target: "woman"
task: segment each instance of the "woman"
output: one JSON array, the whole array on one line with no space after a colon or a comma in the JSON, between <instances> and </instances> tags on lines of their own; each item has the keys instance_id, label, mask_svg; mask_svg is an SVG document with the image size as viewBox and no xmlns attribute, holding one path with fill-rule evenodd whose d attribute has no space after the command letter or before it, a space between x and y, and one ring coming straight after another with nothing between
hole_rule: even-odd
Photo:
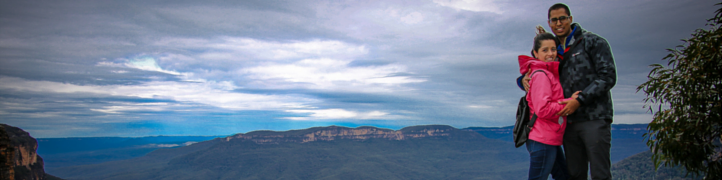
<instances>
[{"instance_id":1,"label":"woman","mask_svg":"<svg viewBox=\"0 0 722 180\"><path fill-rule=\"evenodd\" d=\"M556 59L557 55L556 49L558 42L554 35L544 32L542 28L534 39L534 43L532 53L534 57L520 55L519 58L520 71L522 74L531 73L530 87L526 97L532 114L538 117L530 132L529 137L526 143L526 147L530 154L530 160L529 179L546 179L551 173L555 180L567 179L568 175L565 158L561 147L562 143L562 139L566 126L566 117L561 117L555 114L562 110L565 105L557 103L564 100L562 88L559 82L559 78L558 69L559 63ZM570 98L576 98L577 92Z\"/></svg>"}]
</instances>

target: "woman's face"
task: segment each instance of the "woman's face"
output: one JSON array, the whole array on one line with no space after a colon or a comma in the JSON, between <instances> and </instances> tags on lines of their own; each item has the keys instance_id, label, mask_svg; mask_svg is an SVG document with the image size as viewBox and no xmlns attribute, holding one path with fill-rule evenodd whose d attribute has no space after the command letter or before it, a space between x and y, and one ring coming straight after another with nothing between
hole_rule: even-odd
<instances>
[{"instance_id":1,"label":"woman's face","mask_svg":"<svg viewBox=\"0 0 722 180\"><path fill-rule=\"evenodd\" d=\"M556 45L554 40L543 40L542 39L540 48L538 50L534 51L534 55L540 60L544 61L545 62L549 62L554 61L557 55L557 52Z\"/></svg>"}]
</instances>

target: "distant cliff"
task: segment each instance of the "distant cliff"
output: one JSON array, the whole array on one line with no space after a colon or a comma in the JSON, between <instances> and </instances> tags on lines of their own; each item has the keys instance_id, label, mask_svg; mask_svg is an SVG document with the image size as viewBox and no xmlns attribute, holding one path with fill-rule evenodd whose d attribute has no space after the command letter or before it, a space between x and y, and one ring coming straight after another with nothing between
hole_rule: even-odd
<instances>
[{"instance_id":1,"label":"distant cliff","mask_svg":"<svg viewBox=\"0 0 722 180\"><path fill-rule=\"evenodd\" d=\"M23 131L22 129L4 124L0 124L0 150L2 154L2 161L0 161L2 165L0 178L6 179L23 180L45 180L47 176L44 171L43 160L36 152L38 145L36 139L30 136L28 132ZM11 168L7 166L13 166Z\"/></svg>"},{"instance_id":2,"label":"distant cliff","mask_svg":"<svg viewBox=\"0 0 722 180\"><path fill-rule=\"evenodd\" d=\"M389 129L385 129L367 126L355 128L342 127L336 126L311 128L302 130L295 130L283 132L269 131L255 131L244 134L238 134L224 138L225 141L240 140L249 140L259 144L276 144L284 142L293 142L302 143L318 141L330 141L344 139L356 140L377 139L400 140L428 137L450 137L452 133L460 131L450 126L442 125L432 125L430 126L419 126L409 127L396 131Z\"/></svg>"}]
</instances>

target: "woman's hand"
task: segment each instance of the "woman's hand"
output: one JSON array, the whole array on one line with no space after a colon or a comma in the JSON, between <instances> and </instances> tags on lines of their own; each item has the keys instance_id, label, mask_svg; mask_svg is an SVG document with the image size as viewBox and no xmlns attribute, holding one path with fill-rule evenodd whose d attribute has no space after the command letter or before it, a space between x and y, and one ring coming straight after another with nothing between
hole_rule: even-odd
<instances>
[{"instance_id":1,"label":"woman's hand","mask_svg":"<svg viewBox=\"0 0 722 180\"><path fill-rule=\"evenodd\" d=\"M559 102L559 104L566 104L566 105L561 111L556 114L562 116L567 116L571 114L576 111L576 110L580 105L578 101L576 99L581 91L577 91L571 96L570 100Z\"/></svg>"},{"instance_id":2,"label":"woman's hand","mask_svg":"<svg viewBox=\"0 0 722 180\"><path fill-rule=\"evenodd\" d=\"M578 98L578 94L582 92L581 91L577 91L570 97L573 99L577 99Z\"/></svg>"}]
</instances>

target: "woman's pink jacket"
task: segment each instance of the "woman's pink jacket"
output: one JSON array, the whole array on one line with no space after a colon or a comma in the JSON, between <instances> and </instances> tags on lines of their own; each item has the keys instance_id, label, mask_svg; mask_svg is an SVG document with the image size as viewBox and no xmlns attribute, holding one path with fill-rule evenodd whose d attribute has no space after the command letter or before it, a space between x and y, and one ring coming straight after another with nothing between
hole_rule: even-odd
<instances>
[{"instance_id":1,"label":"woman's pink jacket","mask_svg":"<svg viewBox=\"0 0 722 180\"><path fill-rule=\"evenodd\" d=\"M562 117L562 122L560 122L560 116L555 115L565 107L565 105L557 103L565 100L559 78L558 70L559 62L546 62L524 55L519 55L520 73L525 74L532 71L531 79L529 83L530 89L527 93L526 99L529 103L532 115L535 113L537 115L537 119L530 132L529 139L545 144L557 146L562 145L564 132L567 124L566 117Z\"/></svg>"}]
</instances>

